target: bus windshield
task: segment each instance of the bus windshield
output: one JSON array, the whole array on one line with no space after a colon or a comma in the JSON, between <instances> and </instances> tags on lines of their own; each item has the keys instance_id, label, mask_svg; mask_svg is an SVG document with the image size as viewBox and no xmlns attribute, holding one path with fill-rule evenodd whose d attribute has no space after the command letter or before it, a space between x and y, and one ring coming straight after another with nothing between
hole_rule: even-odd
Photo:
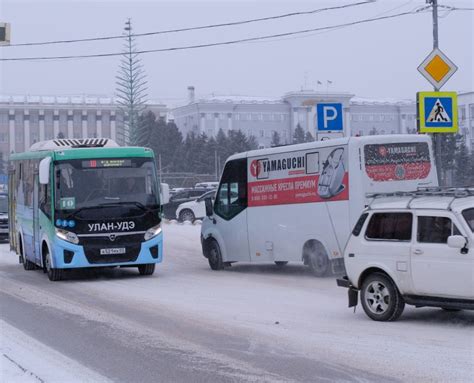
<instances>
[{"instance_id":1,"label":"bus windshield","mask_svg":"<svg viewBox=\"0 0 474 383\"><path fill-rule=\"evenodd\" d=\"M159 204L156 175L153 161L148 158L127 158L125 159L96 159L61 161L56 163L55 170L55 185L56 192L55 205L57 210L74 210L85 209L102 206L133 205L147 209L157 209Z\"/></svg>"}]
</instances>

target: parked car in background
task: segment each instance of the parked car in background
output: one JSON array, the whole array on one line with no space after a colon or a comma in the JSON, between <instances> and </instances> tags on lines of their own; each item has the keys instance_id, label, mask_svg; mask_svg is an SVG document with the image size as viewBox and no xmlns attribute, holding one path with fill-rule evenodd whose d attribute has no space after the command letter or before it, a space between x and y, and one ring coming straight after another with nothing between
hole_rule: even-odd
<instances>
[{"instance_id":1,"label":"parked car in background","mask_svg":"<svg viewBox=\"0 0 474 383\"><path fill-rule=\"evenodd\" d=\"M188 190L188 188L178 187L174 188L171 188L170 191L170 195L174 195L175 194L182 191Z\"/></svg>"},{"instance_id":2,"label":"parked car in background","mask_svg":"<svg viewBox=\"0 0 474 383\"><path fill-rule=\"evenodd\" d=\"M195 185L195 188L202 188L215 189L219 186L219 182L200 182Z\"/></svg>"},{"instance_id":3,"label":"parked car in background","mask_svg":"<svg viewBox=\"0 0 474 383\"><path fill-rule=\"evenodd\" d=\"M439 307L447 310L474 309L474 189L434 189L405 194L404 196L376 197L360 217L353 230L344 252L344 259L347 276L337 280L339 286L349 288L349 308L358 304L358 292L360 291L362 307L370 318L377 321L392 321L398 319L403 312L405 304L413 305L417 307Z\"/></svg>"},{"instance_id":4,"label":"parked car in background","mask_svg":"<svg viewBox=\"0 0 474 383\"><path fill-rule=\"evenodd\" d=\"M4 192L0 193L0 241L4 241L9 239L9 233L8 210L8 194Z\"/></svg>"},{"instance_id":5,"label":"parked car in background","mask_svg":"<svg viewBox=\"0 0 474 383\"><path fill-rule=\"evenodd\" d=\"M214 202L216 190L212 190L200 196L198 199L180 204L176 211L176 217L180 222L189 221L193 222L196 219L202 219L206 216L205 201L206 198L210 198Z\"/></svg>"},{"instance_id":6,"label":"parked car in background","mask_svg":"<svg viewBox=\"0 0 474 383\"><path fill-rule=\"evenodd\" d=\"M200 197L205 193L209 191L209 189L203 188L196 188L192 189L186 189L176 193L170 196L168 203L163 205L163 217L169 219L176 219L176 211L179 205L186 202L193 201Z\"/></svg>"}]
</instances>

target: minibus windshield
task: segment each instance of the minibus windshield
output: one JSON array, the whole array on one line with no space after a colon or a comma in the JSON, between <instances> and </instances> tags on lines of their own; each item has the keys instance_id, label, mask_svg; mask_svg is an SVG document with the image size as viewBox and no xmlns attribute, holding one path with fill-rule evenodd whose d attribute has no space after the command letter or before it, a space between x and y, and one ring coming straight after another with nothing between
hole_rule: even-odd
<instances>
[{"instance_id":1,"label":"minibus windshield","mask_svg":"<svg viewBox=\"0 0 474 383\"><path fill-rule=\"evenodd\" d=\"M61 161L56 163L55 170L55 187L56 191L55 200L56 209L66 211L80 210L110 206L129 205L144 209L156 209L159 205L159 199L157 189L156 175L153 160L146 158L127 158L125 159L96 159Z\"/></svg>"}]
</instances>

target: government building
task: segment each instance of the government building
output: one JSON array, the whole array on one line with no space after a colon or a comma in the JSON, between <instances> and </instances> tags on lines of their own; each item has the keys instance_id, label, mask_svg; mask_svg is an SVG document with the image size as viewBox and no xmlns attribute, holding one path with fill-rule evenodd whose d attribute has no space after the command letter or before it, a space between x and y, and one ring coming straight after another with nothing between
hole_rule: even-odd
<instances>
[{"instance_id":1,"label":"government building","mask_svg":"<svg viewBox=\"0 0 474 383\"><path fill-rule=\"evenodd\" d=\"M101 137L115 139L118 143L123 144L124 132L124 124L123 115L114 98L81 96L62 97L34 96L0 96L0 151L3 160L7 160L10 153L27 151L31 145L36 142L60 137L65 138L72 138ZM166 106L159 103L151 103L146 107L158 117L166 118L167 111Z\"/></svg>"},{"instance_id":2,"label":"government building","mask_svg":"<svg viewBox=\"0 0 474 383\"><path fill-rule=\"evenodd\" d=\"M416 100L372 99L357 97L351 93L337 92L321 92L310 90L304 90L289 92L276 99L262 97L210 96L196 99L194 87L190 86L188 90L188 96L185 104L172 109L172 115L177 126L184 135L190 132L198 134L204 133L208 136L215 136L220 128L225 132L232 130L240 130L248 136L253 135L261 148L271 146L273 133L277 132L280 137L281 144L291 143L294 132L298 125L315 138L317 126L316 105L320 103L337 103L342 104L344 135L359 136L379 134L415 134L417 130L416 111ZM459 94L460 134L465 136L468 147L472 150L474 146L474 92Z\"/></svg>"}]
</instances>

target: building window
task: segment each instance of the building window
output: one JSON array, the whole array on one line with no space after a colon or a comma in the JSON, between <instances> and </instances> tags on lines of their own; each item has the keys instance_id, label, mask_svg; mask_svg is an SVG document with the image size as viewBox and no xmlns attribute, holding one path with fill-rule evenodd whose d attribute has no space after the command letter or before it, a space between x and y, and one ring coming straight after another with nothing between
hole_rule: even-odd
<instances>
[{"instance_id":1,"label":"building window","mask_svg":"<svg viewBox=\"0 0 474 383\"><path fill-rule=\"evenodd\" d=\"M459 120L461 121L465 121L467 119L466 114L466 108L464 106L460 106L459 109Z\"/></svg>"},{"instance_id":2,"label":"building window","mask_svg":"<svg viewBox=\"0 0 474 383\"><path fill-rule=\"evenodd\" d=\"M259 120L259 114L255 113L252 113L251 115L251 119L252 121L256 121Z\"/></svg>"},{"instance_id":3,"label":"building window","mask_svg":"<svg viewBox=\"0 0 474 383\"><path fill-rule=\"evenodd\" d=\"M7 133L0 133L0 143L4 143L8 142L8 137Z\"/></svg>"},{"instance_id":4,"label":"building window","mask_svg":"<svg viewBox=\"0 0 474 383\"><path fill-rule=\"evenodd\" d=\"M470 119L474 121L474 104L470 104L469 107Z\"/></svg>"},{"instance_id":5,"label":"building window","mask_svg":"<svg viewBox=\"0 0 474 383\"><path fill-rule=\"evenodd\" d=\"M264 130L261 130L259 131L260 137L264 137Z\"/></svg>"}]
</instances>

